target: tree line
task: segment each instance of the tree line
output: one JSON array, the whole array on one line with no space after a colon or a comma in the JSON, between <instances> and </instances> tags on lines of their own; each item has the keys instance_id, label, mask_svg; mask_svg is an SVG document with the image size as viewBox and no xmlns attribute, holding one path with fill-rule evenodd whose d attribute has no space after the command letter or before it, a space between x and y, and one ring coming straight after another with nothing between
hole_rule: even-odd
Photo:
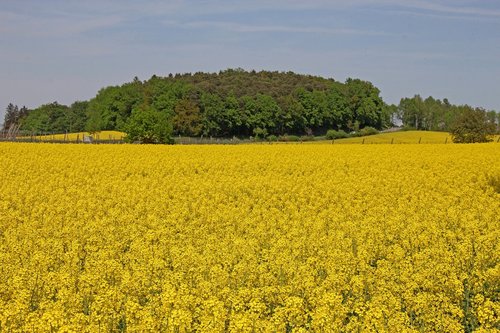
<instances>
[{"instance_id":1,"label":"tree line","mask_svg":"<svg viewBox=\"0 0 500 333\"><path fill-rule=\"evenodd\" d=\"M329 130L352 132L365 128L380 130L391 126L398 117L404 125L427 130L449 130L454 121L469 106L452 106L447 100L439 101L430 97L424 100L419 96L402 99L398 106L386 104L380 96L380 90L370 82L352 78L342 82L316 76L296 74L292 72L250 71L239 69L229 69L217 73L171 74L165 77L154 76L143 82L137 78L120 86L111 86L101 89L96 96L88 101L78 101L69 106L55 102L30 110L9 104L3 125L5 131L14 126L23 131L57 133L87 131L116 130L127 132L129 140L145 142L167 142L172 135L227 137L261 137L287 135L323 135ZM497 112L485 112L497 126L499 121Z\"/></svg>"},{"instance_id":2,"label":"tree line","mask_svg":"<svg viewBox=\"0 0 500 333\"><path fill-rule=\"evenodd\" d=\"M493 110L488 111L481 108L475 108L468 105L452 105L446 98L442 100L436 99L429 97L425 99L418 94L411 98L402 98L397 108L397 116L402 122L404 126L410 127L418 130L449 131L453 128L458 119L464 114L470 114L473 110L484 114L485 120L496 127L500 124L500 114Z\"/></svg>"}]
</instances>

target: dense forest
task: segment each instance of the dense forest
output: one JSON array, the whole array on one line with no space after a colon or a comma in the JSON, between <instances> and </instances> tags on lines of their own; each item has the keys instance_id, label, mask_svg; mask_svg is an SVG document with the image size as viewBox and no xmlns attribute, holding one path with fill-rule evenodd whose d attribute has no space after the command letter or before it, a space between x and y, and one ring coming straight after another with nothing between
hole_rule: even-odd
<instances>
[{"instance_id":1,"label":"dense forest","mask_svg":"<svg viewBox=\"0 0 500 333\"><path fill-rule=\"evenodd\" d=\"M412 98L403 98L398 106L386 104L380 96L380 91L372 83L358 79L347 79L344 83L315 76L297 74L292 72L248 71L240 69L229 69L218 73L172 74L165 77L154 76L144 82L137 79L119 86L110 86L102 89L90 101L79 101L67 106L55 102L30 110L9 104L4 121L4 130L15 129L27 132L44 133L58 133L83 131L96 132L103 130L120 130L143 142L163 141L172 135L192 136L237 137L280 135L323 135L330 129L352 132L365 128L373 128L379 130L393 126L394 121L402 122L404 126L418 129L447 131L460 113L472 107L451 105L446 98L442 101L431 98L423 99L417 95ZM497 112L480 110L486 113L490 121L498 127L499 119Z\"/></svg>"}]
</instances>

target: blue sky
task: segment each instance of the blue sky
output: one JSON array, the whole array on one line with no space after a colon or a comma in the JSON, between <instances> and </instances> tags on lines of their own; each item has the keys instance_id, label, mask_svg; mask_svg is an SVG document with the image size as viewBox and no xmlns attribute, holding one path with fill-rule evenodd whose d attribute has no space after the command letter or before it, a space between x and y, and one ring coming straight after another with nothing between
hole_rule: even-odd
<instances>
[{"instance_id":1,"label":"blue sky","mask_svg":"<svg viewBox=\"0 0 500 333\"><path fill-rule=\"evenodd\" d=\"M228 68L279 70L331 77L341 82L350 76L370 81L380 88L384 101L397 104L400 98L419 94L442 99L446 97L454 104L465 104L500 110L500 0L441 0L435 1L413 0L309 0L239 1L220 0L210 1L180 0L165 1L151 0L0 0L0 108L2 113L9 102L32 107L55 101L66 104L93 97L101 87L128 82L137 76L144 81L154 74L203 71L214 72Z\"/></svg>"}]
</instances>

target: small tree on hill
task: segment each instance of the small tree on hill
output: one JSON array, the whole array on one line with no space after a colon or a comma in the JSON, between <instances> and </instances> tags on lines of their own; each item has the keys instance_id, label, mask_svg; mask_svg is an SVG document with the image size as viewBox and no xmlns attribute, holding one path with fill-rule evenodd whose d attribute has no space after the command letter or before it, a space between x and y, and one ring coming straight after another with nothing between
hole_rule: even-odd
<instances>
[{"instance_id":1,"label":"small tree on hill","mask_svg":"<svg viewBox=\"0 0 500 333\"><path fill-rule=\"evenodd\" d=\"M471 143L486 142L490 141L489 136L495 134L495 124L490 122L485 111L479 108L474 109L467 106L451 127L451 133L454 143Z\"/></svg>"}]
</instances>

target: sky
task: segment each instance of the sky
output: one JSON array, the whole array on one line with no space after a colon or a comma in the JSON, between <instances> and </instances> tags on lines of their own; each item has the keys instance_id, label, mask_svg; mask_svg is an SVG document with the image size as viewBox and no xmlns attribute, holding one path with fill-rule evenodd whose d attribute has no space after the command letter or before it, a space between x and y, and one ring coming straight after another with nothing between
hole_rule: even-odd
<instances>
[{"instance_id":1,"label":"sky","mask_svg":"<svg viewBox=\"0 0 500 333\"><path fill-rule=\"evenodd\" d=\"M370 81L381 90L381 95L386 102L398 104L401 98L419 94L424 97L447 98L454 104L467 104L500 111L500 1L496 0L272 0L215 0L211 1L179 0L0 0L0 114L11 103L32 108L55 101L68 105L77 100L87 100L95 96L99 89L131 81L135 76L145 81L154 74L164 76L173 73L216 72L229 68L287 71L333 78L341 82L350 77Z\"/></svg>"}]
</instances>

